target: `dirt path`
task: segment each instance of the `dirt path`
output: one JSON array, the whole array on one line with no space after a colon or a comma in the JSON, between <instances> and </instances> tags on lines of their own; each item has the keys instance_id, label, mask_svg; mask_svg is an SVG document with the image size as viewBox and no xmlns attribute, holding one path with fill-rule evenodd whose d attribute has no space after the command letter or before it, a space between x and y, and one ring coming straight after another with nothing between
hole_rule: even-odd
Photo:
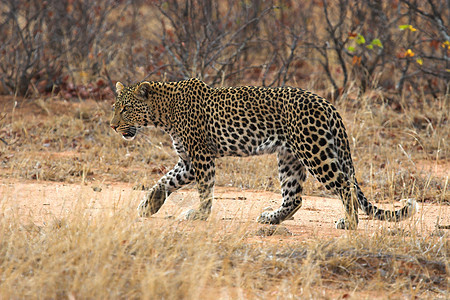
<instances>
[{"instance_id":1,"label":"dirt path","mask_svg":"<svg viewBox=\"0 0 450 300\"><path fill-rule=\"evenodd\" d=\"M88 217L94 217L100 213L124 210L133 213L145 191L134 191L130 185L120 184L96 186L92 185L70 184L48 182L14 181L0 183L0 216L9 214L13 214L22 219L24 223L33 223L39 226L45 225L68 216L72 211L81 212ZM269 207L275 210L281 202L281 195L270 192L218 187L215 191L215 200L210 220L218 222L226 230L233 230L246 226L256 239L262 238L271 239L275 242L282 242L304 240L320 237L335 237L343 235L344 231L334 229L334 222L343 215L343 208L341 202L336 198L304 197L303 207L296 213L293 220L285 221L275 235L267 237L273 233L273 227L260 225L254 221L261 212ZM372 232L378 229L397 230L409 230L411 226L415 226L422 233L430 233L434 230L438 218L441 225L450 225L449 205L443 205L419 203L419 213L411 220L404 221L397 224L370 220L360 212L360 221L358 232ZM196 206L198 202L197 193L192 189L186 189L172 194L157 214L147 219L135 219L140 221L155 222L162 225L169 220L182 219L183 212ZM381 207L392 208L392 204L386 204Z\"/></svg>"}]
</instances>

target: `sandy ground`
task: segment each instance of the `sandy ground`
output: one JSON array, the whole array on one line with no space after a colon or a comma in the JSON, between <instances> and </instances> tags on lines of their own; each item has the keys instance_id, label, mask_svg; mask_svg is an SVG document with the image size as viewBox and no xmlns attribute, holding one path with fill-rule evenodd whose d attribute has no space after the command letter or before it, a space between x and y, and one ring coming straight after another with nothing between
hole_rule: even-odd
<instances>
[{"instance_id":1,"label":"sandy ground","mask_svg":"<svg viewBox=\"0 0 450 300\"><path fill-rule=\"evenodd\" d=\"M40 227L69 216L73 212L81 212L88 218L94 218L101 213L112 213L123 210L133 213L145 192L133 190L131 185L122 184L100 185L71 184L48 182L24 181L13 180L0 183L0 217L12 214L22 219L24 223L34 223ZM334 229L334 222L344 215L342 203L337 198L303 197L303 207L294 215L294 219L283 222L279 230L272 235L274 227L259 224L254 221L262 211L268 208L276 209L281 203L281 195L270 192L219 187L215 191L215 199L210 222L217 222L226 230L235 230L246 225L249 231L255 233L251 238L272 239L278 242L283 242L303 240L320 236L327 237L337 237L343 235L345 231ZM436 228L436 222L444 226L450 224L449 205L419 203L419 211L412 219L396 223L369 220L367 216L360 212L360 223L357 231L370 233L380 229L395 230L409 230L413 228L424 234L433 232ZM191 208L195 208L198 203L198 196L194 188L178 191L170 196L158 213L149 218L138 218L136 212L136 217L133 221L154 222L162 225L166 222L177 220L181 222L189 222L183 220L183 213ZM393 208L393 204L381 204L383 208ZM196 221L192 224L202 224L204 221ZM401 204L396 204L395 208L399 208Z\"/></svg>"}]
</instances>

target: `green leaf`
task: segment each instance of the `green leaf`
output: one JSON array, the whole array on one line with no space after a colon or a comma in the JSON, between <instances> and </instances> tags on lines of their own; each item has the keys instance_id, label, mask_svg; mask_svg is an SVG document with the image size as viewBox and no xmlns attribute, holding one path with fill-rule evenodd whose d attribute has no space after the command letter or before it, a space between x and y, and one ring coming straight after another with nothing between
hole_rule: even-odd
<instances>
[{"instance_id":1,"label":"green leaf","mask_svg":"<svg viewBox=\"0 0 450 300\"><path fill-rule=\"evenodd\" d=\"M354 52L355 50L356 49L352 46L350 46L347 48L349 52Z\"/></svg>"},{"instance_id":2,"label":"green leaf","mask_svg":"<svg viewBox=\"0 0 450 300\"><path fill-rule=\"evenodd\" d=\"M365 40L364 36L363 36L360 34L358 34L356 40L357 44L362 45L360 44L365 44L366 41Z\"/></svg>"},{"instance_id":3,"label":"green leaf","mask_svg":"<svg viewBox=\"0 0 450 300\"><path fill-rule=\"evenodd\" d=\"M370 44L366 46L367 49L372 50L373 49L373 45L371 44Z\"/></svg>"},{"instance_id":4,"label":"green leaf","mask_svg":"<svg viewBox=\"0 0 450 300\"><path fill-rule=\"evenodd\" d=\"M383 46L381 42L377 37L375 40L374 38L371 42L371 45L376 46L380 48L383 48Z\"/></svg>"},{"instance_id":5,"label":"green leaf","mask_svg":"<svg viewBox=\"0 0 450 300\"><path fill-rule=\"evenodd\" d=\"M410 25L408 24L404 24L406 25L399 25L399 29L402 30L404 30L409 29Z\"/></svg>"},{"instance_id":6,"label":"green leaf","mask_svg":"<svg viewBox=\"0 0 450 300\"><path fill-rule=\"evenodd\" d=\"M419 65L422 65L423 63L423 59L421 58L417 58L416 61Z\"/></svg>"}]
</instances>

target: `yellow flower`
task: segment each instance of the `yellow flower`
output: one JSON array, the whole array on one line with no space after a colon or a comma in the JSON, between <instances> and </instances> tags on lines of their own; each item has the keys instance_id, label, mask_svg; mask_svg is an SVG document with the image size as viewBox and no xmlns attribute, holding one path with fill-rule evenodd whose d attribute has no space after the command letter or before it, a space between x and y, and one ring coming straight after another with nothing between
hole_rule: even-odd
<instances>
[{"instance_id":1,"label":"yellow flower","mask_svg":"<svg viewBox=\"0 0 450 300\"><path fill-rule=\"evenodd\" d=\"M409 24L404 24L406 25L400 25L399 28L401 30L407 30L407 29L411 31L411 32L415 32L417 29L413 27L413 26Z\"/></svg>"},{"instance_id":2,"label":"yellow flower","mask_svg":"<svg viewBox=\"0 0 450 300\"><path fill-rule=\"evenodd\" d=\"M404 53L405 57L412 57L416 54L410 49L409 49Z\"/></svg>"},{"instance_id":3,"label":"yellow flower","mask_svg":"<svg viewBox=\"0 0 450 300\"><path fill-rule=\"evenodd\" d=\"M450 51L450 41L444 41L446 42L442 43L442 47L445 48L449 49Z\"/></svg>"}]
</instances>

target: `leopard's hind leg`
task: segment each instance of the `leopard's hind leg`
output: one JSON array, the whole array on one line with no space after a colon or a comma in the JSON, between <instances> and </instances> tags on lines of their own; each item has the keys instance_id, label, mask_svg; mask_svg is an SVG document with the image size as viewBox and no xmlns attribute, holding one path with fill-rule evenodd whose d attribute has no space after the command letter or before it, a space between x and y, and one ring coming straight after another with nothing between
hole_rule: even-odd
<instances>
[{"instance_id":1,"label":"leopard's hind leg","mask_svg":"<svg viewBox=\"0 0 450 300\"><path fill-rule=\"evenodd\" d=\"M274 224L278 224L294 215L302 205L302 201L301 194L303 190L302 185L306 178L306 170L302 162L298 159L288 150L282 150L277 154L278 164L279 178L281 185L283 200L282 205L274 211L267 211L262 213L257 220L259 223Z\"/></svg>"},{"instance_id":2,"label":"leopard's hind leg","mask_svg":"<svg viewBox=\"0 0 450 300\"><path fill-rule=\"evenodd\" d=\"M339 196L343 203L345 210L345 217L336 222L336 228L341 229L356 229L358 224L358 211L359 205L357 195L357 190L353 167L346 167L346 164L337 155L332 147L325 147L316 151L313 150L315 155L303 154L304 158L304 163L307 167L309 172L331 192L336 195Z\"/></svg>"}]
</instances>

